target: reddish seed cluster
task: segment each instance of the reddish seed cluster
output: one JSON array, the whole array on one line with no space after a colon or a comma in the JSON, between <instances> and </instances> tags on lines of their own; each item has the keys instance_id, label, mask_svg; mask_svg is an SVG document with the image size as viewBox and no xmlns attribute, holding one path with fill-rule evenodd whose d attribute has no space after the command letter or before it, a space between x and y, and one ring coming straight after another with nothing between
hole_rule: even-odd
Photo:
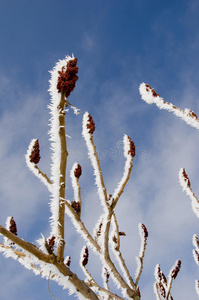
<instances>
[{"instance_id":1,"label":"reddish seed cluster","mask_svg":"<svg viewBox=\"0 0 199 300\"><path fill-rule=\"evenodd\" d=\"M148 232L146 227L143 223L141 226L144 234L144 238L147 239L148 235Z\"/></svg>"},{"instance_id":2,"label":"reddish seed cluster","mask_svg":"<svg viewBox=\"0 0 199 300\"><path fill-rule=\"evenodd\" d=\"M81 209L80 203L75 201L72 201L71 205L74 210L75 210L77 214L79 214Z\"/></svg>"},{"instance_id":3,"label":"reddish seed cluster","mask_svg":"<svg viewBox=\"0 0 199 300\"><path fill-rule=\"evenodd\" d=\"M136 153L135 150L135 144L134 143L129 136L128 137L130 144L130 150L128 151L128 155L129 154L133 157L134 157Z\"/></svg>"},{"instance_id":4,"label":"reddish seed cluster","mask_svg":"<svg viewBox=\"0 0 199 300\"><path fill-rule=\"evenodd\" d=\"M191 186L190 181L187 174L186 173L184 167L183 170L182 174L187 185L189 188Z\"/></svg>"},{"instance_id":5,"label":"reddish seed cluster","mask_svg":"<svg viewBox=\"0 0 199 300\"><path fill-rule=\"evenodd\" d=\"M76 82L78 79L77 72L78 74L77 60L77 58L73 58L75 59L68 61L67 65L66 67L62 67L62 71L58 71L59 77L58 76L57 88L59 93L64 93L66 98L68 98L70 94L74 89L76 84Z\"/></svg>"},{"instance_id":6,"label":"reddish seed cluster","mask_svg":"<svg viewBox=\"0 0 199 300\"><path fill-rule=\"evenodd\" d=\"M10 224L9 231L14 234L17 235L17 228L16 223L13 218L14 217L11 217L10 222Z\"/></svg>"},{"instance_id":7,"label":"reddish seed cluster","mask_svg":"<svg viewBox=\"0 0 199 300\"><path fill-rule=\"evenodd\" d=\"M85 247L85 251L83 255L82 265L85 267L87 265L88 261L89 254L88 249L89 248Z\"/></svg>"},{"instance_id":8,"label":"reddish seed cluster","mask_svg":"<svg viewBox=\"0 0 199 300\"><path fill-rule=\"evenodd\" d=\"M71 261L71 257L68 257L67 261L65 263L67 267L70 267Z\"/></svg>"},{"instance_id":9,"label":"reddish seed cluster","mask_svg":"<svg viewBox=\"0 0 199 300\"><path fill-rule=\"evenodd\" d=\"M148 93L151 89L151 91L154 97L156 97L160 95L156 93L154 89L151 88L149 84L144 85L146 86L146 90Z\"/></svg>"},{"instance_id":10,"label":"reddish seed cluster","mask_svg":"<svg viewBox=\"0 0 199 300\"><path fill-rule=\"evenodd\" d=\"M39 163L41 157L40 156L39 142L38 139L37 139L34 144L32 150L30 157L29 155L30 161L31 163L35 163L35 164Z\"/></svg>"},{"instance_id":11,"label":"reddish seed cluster","mask_svg":"<svg viewBox=\"0 0 199 300\"><path fill-rule=\"evenodd\" d=\"M181 260L178 260L178 261L175 267L172 271L171 274L171 278L175 279L176 278L179 271L180 271L181 265Z\"/></svg>"},{"instance_id":12,"label":"reddish seed cluster","mask_svg":"<svg viewBox=\"0 0 199 300\"><path fill-rule=\"evenodd\" d=\"M80 166L79 163L74 171L74 175L77 179L78 178L81 176L82 172L81 164Z\"/></svg>"},{"instance_id":13,"label":"reddish seed cluster","mask_svg":"<svg viewBox=\"0 0 199 300\"><path fill-rule=\"evenodd\" d=\"M95 129L95 124L91 115L89 113L88 117L87 126L86 124L89 133L92 134L94 133Z\"/></svg>"}]
</instances>

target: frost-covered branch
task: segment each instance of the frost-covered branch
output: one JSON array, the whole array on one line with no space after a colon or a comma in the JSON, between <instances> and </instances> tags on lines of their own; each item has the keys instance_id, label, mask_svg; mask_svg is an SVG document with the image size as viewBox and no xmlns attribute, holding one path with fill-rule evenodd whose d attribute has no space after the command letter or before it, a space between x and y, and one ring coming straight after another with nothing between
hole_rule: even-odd
<instances>
[{"instance_id":1,"label":"frost-covered branch","mask_svg":"<svg viewBox=\"0 0 199 300\"><path fill-rule=\"evenodd\" d=\"M131 276L127 266L120 250L120 236L124 236L127 235L123 232L121 232L120 233L119 228L115 214L114 212L113 214L113 220L112 224L113 226L110 242L111 240L112 249L119 264L120 268L122 271L124 277L129 285L130 286L134 289L136 288L135 284Z\"/></svg>"},{"instance_id":2,"label":"frost-covered branch","mask_svg":"<svg viewBox=\"0 0 199 300\"><path fill-rule=\"evenodd\" d=\"M141 242L140 249L139 257L137 259L138 264L136 274L136 286L138 286L139 281L141 274L143 270L143 262L145 254L146 248L147 243L148 233L147 229L145 225L140 223L139 226L139 230Z\"/></svg>"},{"instance_id":3,"label":"frost-covered branch","mask_svg":"<svg viewBox=\"0 0 199 300\"><path fill-rule=\"evenodd\" d=\"M151 104L153 103L157 105L160 109L164 109L168 111L173 112L176 116L181 118L183 120L189 125L196 128L197 129L199 129L199 120L197 116L194 112L189 109L186 108L183 110L177 107L171 103L164 101L162 97L161 97L156 93L154 89L150 87L150 85L143 83L141 83L139 89L142 100L144 100L146 103Z\"/></svg>"},{"instance_id":4,"label":"frost-covered branch","mask_svg":"<svg viewBox=\"0 0 199 300\"><path fill-rule=\"evenodd\" d=\"M39 163L40 159L40 152L39 143L38 139L33 139L30 143L29 147L25 156L27 166L33 173L36 177L37 177L46 185L50 192L51 192L51 186L52 182L51 181L46 174L42 172L39 168L37 164Z\"/></svg>"},{"instance_id":5,"label":"frost-covered branch","mask_svg":"<svg viewBox=\"0 0 199 300\"><path fill-rule=\"evenodd\" d=\"M72 168L71 173L72 184L74 191L74 200L71 204L73 208L77 213L80 217L81 215L81 189L79 183L79 179L82 173L82 169L80 165L76 163L75 163Z\"/></svg>"},{"instance_id":6,"label":"frost-covered branch","mask_svg":"<svg viewBox=\"0 0 199 300\"><path fill-rule=\"evenodd\" d=\"M196 196L193 192L192 187L191 189L191 184L189 179L187 173L186 173L184 168L181 168L179 172L179 181L183 189L190 198L192 201L192 208L197 217L199 218L199 201Z\"/></svg>"},{"instance_id":7,"label":"frost-covered branch","mask_svg":"<svg viewBox=\"0 0 199 300\"><path fill-rule=\"evenodd\" d=\"M133 159L135 155L135 146L133 142L128 135L124 135L123 141L124 145L124 155L126 159L123 176L120 181L112 196L112 207L113 209L116 205L130 177L131 172L133 165L132 166Z\"/></svg>"},{"instance_id":8,"label":"frost-covered branch","mask_svg":"<svg viewBox=\"0 0 199 300\"><path fill-rule=\"evenodd\" d=\"M173 300L173 298L171 295L171 291L173 280L176 279L181 267L181 262L182 261L178 260L171 269L169 273L168 280L166 278L163 272L161 271L160 266L161 265L157 265L155 269L155 273L154 273L156 281L154 285L154 291L158 300L162 300L164 299L169 300Z\"/></svg>"},{"instance_id":9,"label":"frost-covered branch","mask_svg":"<svg viewBox=\"0 0 199 300\"><path fill-rule=\"evenodd\" d=\"M88 112L86 112L83 117L82 132L82 134L86 142L86 143L88 150L89 157L91 161L92 165L94 169L95 181L96 184L98 189L98 193L101 201L102 206L104 207L105 211L107 210L108 200L108 198L104 182L100 164L96 149L96 146L94 145L93 138L93 134L95 130L95 124L91 116Z\"/></svg>"}]
</instances>

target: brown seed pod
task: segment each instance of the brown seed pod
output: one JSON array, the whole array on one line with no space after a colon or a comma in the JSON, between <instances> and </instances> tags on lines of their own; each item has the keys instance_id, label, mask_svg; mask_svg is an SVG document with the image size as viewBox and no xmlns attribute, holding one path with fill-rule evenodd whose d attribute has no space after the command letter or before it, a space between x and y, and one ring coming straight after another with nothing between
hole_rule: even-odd
<instances>
[{"instance_id":1,"label":"brown seed pod","mask_svg":"<svg viewBox=\"0 0 199 300\"><path fill-rule=\"evenodd\" d=\"M71 257L68 257L67 261L65 263L67 267L70 267L71 261Z\"/></svg>"},{"instance_id":2,"label":"brown seed pod","mask_svg":"<svg viewBox=\"0 0 199 300\"><path fill-rule=\"evenodd\" d=\"M177 277L179 270L180 272L181 264L181 260L178 260L177 263L174 268L171 272L171 278L175 279Z\"/></svg>"},{"instance_id":3,"label":"brown seed pod","mask_svg":"<svg viewBox=\"0 0 199 300\"><path fill-rule=\"evenodd\" d=\"M89 254L88 249L89 248L85 247L83 257L82 264L85 268L86 264L87 266Z\"/></svg>"},{"instance_id":4,"label":"brown seed pod","mask_svg":"<svg viewBox=\"0 0 199 300\"><path fill-rule=\"evenodd\" d=\"M69 61L68 62L66 67L62 67L62 71L58 71L59 76L58 77L57 88L59 93L64 93L66 98L68 98L70 94L74 89L77 81L78 79L77 72L78 74L77 60L77 58L75 58Z\"/></svg>"},{"instance_id":5,"label":"brown seed pod","mask_svg":"<svg viewBox=\"0 0 199 300\"><path fill-rule=\"evenodd\" d=\"M119 235L122 236L126 236L126 233L124 232L119 232Z\"/></svg>"},{"instance_id":6,"label":"brown seed pod","mask_svg":"<svg viewBox=\"0 0 199 300\"><path fill-rule=\"evenodd\" d=\"M160 95L156 93L154 89L151 88L149 84L145 84L146 90L148 92L151 90L153 96L156 97Z\"/></svg>"},{"instance_id":7,"label":"brown seed pod","mask_svg":"<svg viewBox=\"0 0 199 300\"><path fill-rule=\"evenodd\" d=\"M187 185L189 188L191 185L191 184L187 174L185 171L184 167L183 170L182 174Z\"/></svg>"},{"instance_id":8,"label":"brown seed pod","mask_svg":"<svg viewBox=\"0 0 199 300\"><path fill-rule=\"evenodd\" d=\"M71 205L73 209L74 209L77 214L79 214L81 209L81 206L79 202L73 201L72 201Z\"/></svg>"},{"instance_id":9,"label":"brown seed pod","mask_svg":"<svg viewBox=\"0 0 199 300\"><path fill-rule=\"evenodd\" d=\"M141 224L142 229L144 234L144 238L147 239L148 235L148 232L146 226L143 224Z\"/></svg>"},{"instance_id":10,"label":"brown seed pod","mask_svg":"<svg viewBox=\"0 0 199 300\"><path fill-rule=\"evenodd\" d=\"M30 157L29 155L30 161L31 163L35 163L35 164L39 163L41 157L40 156L40 152L39 143L38 139L37 139L34 144L32 148L32 151Z\"/></svg>"},{"instance_id":11,"label":"brown seed pod","mask_svg":"<svg viewBox=\"0 0 199 300\"><path fill-rule=\"evenodd\" d=\"M14 217L11 217L10 222L10 224L9 231L14 234L17 235L17 228L16 223L13 218Z\"/></svg>"},{"instance_id":12,"label":"brown seed pod","mask_svg":"<svg viewBox=\"0 0 199 300\"><path fill-rule=\"evenodd\" d=\"M74 171L74 175L77 179L78 178L81 176L82 172L81 164L80 166L79 163Z\"/></svg>"},{"instance_id":13,"label":"brown seed pod","mask_svg":"<svg viewBox=\"0 0 199 300\"><path fill-rule=\"evenodd\" d=\"M91 115L89 113L88 117L87 126L86 124L89 133L92 134L94 133L95 129L95 124Z\"/></svg>"},{"instance_id":14,"label":"brown seed pod","mask_svg":"<svg viewBox=\"0 0 199 300\"><path fill-rule=\"evenodd\" d=\"M128 154L129 154L133 157L134 157L136 153L135 150L135 144L134 143L129 136L128 137L130 144L130 148L128 152Z\"/></svg>"}]
</instances>

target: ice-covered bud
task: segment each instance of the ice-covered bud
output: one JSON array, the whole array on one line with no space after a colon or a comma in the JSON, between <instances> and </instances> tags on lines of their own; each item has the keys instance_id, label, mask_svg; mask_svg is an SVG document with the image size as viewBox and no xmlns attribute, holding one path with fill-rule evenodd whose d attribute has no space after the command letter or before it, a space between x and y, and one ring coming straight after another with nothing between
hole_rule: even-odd
<instances>
[{"instance_id":1,"label":"ice-covered bud","mask_svg":"<svg viewBox=\"0 0 199 300\"><path fill-rule=\"evenodd\" d=\"M165 300L166 297L166 292L164 287L162 283L163 282L159 282L158 284L158 288L161 295Z\"/></svg>"},{"instance_id":2,"label":"ice-covered bud","mask_svg":"<svg viewBox=\"0 0 199 300\"><path fill-rule=\"evenodd\" d=\"M199 249L199 240L198 235L195 234L193 237L193 245L197 248Z\"/></svg>"},{"instance_id":3,"label":"ice-covered bud","mask_svg":"<svg viewBox=\"0 0 199 300\"><path fill-rule=\"evenodd\" d=\"M181 260L178 260L176 263L176 264L172 270L171 271L170 277L174 279L177 277L179 270L180 272L181 264Z\"/></svg>"},{"instance_id":4,"label":"ice-covered bud","mask_svg":"<svg viewBox=\"0 0 199 300\"><path fill-rule=\"evenodd\" d=\"M57 89L59 93L64 93L66 98L68 98L70 94L74 89L76 84L76 82L78 79L77 73L78 73L77 61L77 57L73 59L68 61L67 64L67 65L62 67L61 71L58 71L59 76L58 77L57 85Z\"/></svg>"},{"instance_id":5,"label":"ice-covered bud","mask_svg":"<svg viewBox=\"0 0 199 300\"><path fill-rule=\"evenodd\" d=\"M119 236L126 236L126 233L124 232L119 232Z\"/></svg>"},{"instance_id":6,"label":"ice-covered bud","mask_svg":"<svg viewBox=\"0 0 199 300\"><path fill-rule=\"evenodd\" d=\"M199 296L199 281L197 279L195 282L195 287L197 295Z\"/></svg>"},{"instance_id":7,"label":"ice-covered bud","mask_svg":"<svg viewBox=\"0 0 199 300\"><path fill-rule=\"evenodd\" d=\"M193 118L197 119L197 115L192 111L189 109L185 108L184 111L187 116L191 116Z\"/></svg>"},{"instance_id":8,"label":"ice-covered bud","mask_svg":"<svg viewBox=\"0 0 199 300\"><path fill-rule=\"evenodd\" d=\"M87 265L88 261L89 254L88 249L87 247L84 247L83 257L82 262L82 266L86 267L85 266Z\"/></svg>"},{"instance_id":9,"label":"ice-covered bud","mask_svg":"<svg viewBox=\"0 0 199 300\"><path fill-rule=\"evenodd\" d=\"M117 244L117 239L115 235L114 235L112 239L113 241L113 242Z\"/></svg>"},{"instance_id":10,"label":"ice-covered bud","mask_svg":"<svg viewBox=\"0 0 199 300\"><path fill-rule=\"evenodd\" d=\"M140 298L141 298L141 293L140 292L139 285L136 290L137 293Z\"/></svg>"},{"instance_id":11,"label":"ice-covered bud","mask_svg":"<svg viewBox=\"0 0 199 300\"><path fill-rule=\"evenodd\" d=\"M88 133L93 134L95 130L95 124L91 115L89 114L88 113L88 118L86 128L87 126L88 132Z\"/></svg>"},{"instance_id":12,"label":"ice-covered bud","mask_svg":"<svg viewBox=\"0 0 199 300\"><path fill-rule=\"evenodd\" d=\"M136 153L135 150L135 145L134 143L129 136L125 135L124 136L124 140L123 138L124 146L124 155L127 159L128 155L132 155L130 156L134 157Z\"/></svg>"},{"instance_id":13,"label":"ice-covered bud","mask_svg":"<svg viewBox=\"0 0 199 300\"><path fill-rule=\"evenodd\" d=\"M30 158L30 162L35 164L39 163L41 157L40 156L39 142L38 139L36 139L34 145L33 145L31 153L29 157Z\"/></svg>"},{"instance_id":14,"label":"ice-covered bud","mask_svg":"<svg viewBox=\"0 0 199 300\"><path fill-rule=\"evenodd\" d=\"M130 145L130 150L129 148L128 154L130 154L133 158L135 155L135 147L134 143L128 135L128 137Z\"/></svg>"},{"instance_id":15,"label":"ice-covered bud","mask_svg":"<svg viewBox=\"0 0 199 300\"><path fill-rule=\"evenodd\" d=\"M55 242L55 236L52 236L48 241L49 246L53 247L51 248L53 249Z\"/></svg>"},{"instance_id":16,"label":"ice-covered bud","mask_svg":"<svg viewBox=\"0 0 199 300\"><path fill-rule=\"evenodd\" d=\"M12 216L10 219L10 222L9 231L14 234L17 235L17 228L16 223L13 218Z\"/></svg>"},{"instance_id":17,"label":"ice-covered bud","mask_svg":"<svg viewBox=\"0 0 199 300\"><path fill-rule=\"evenodd\" d=\"M182 170L182 175L187 186L190 187L191 186L190 181L186 172L185 171L184 167Z\"/></svg>"},{"instance_id":18,"label":"ice-covered bud","mask_svg":"<svg viewBox=\"0 0 199 300\"><path fill-rule=\"evenodd\" d=\"M153 88L151 88L149 84L145 84L146 90L148 92L150 92L150 90L154 98L155 97L159 96L159 94L157 94Z\"/></svg>"},{"instance_id":19,"label":"ice-covered bud","mask_svg":"<svg viewBox=\"0 0 199 300\"><path fill-rule=\"evenodd\" d=\"M69 255L65 260L65 264L69 269L71 262L71 257Z\"/></svg>"},{"instance_id":20,"label":"ice-covered bud","mask_svg":"<svg viewBox=\"0 0 199 300\"><path fill-rule=\"evenodd\" d=\"M74 171L74 175L77 179L78 178L81 176L82 172L82 170L81 165L78 164Z\"/></svg>"},{"instance_id":21,"label":"ice-covered bud","mask_svg":"<svg viewBox=\"0 0 199 300\"><path fill-rule=\"evenodd\" d=\"M53 236L49 239L48 240L47 242L45 239L45 244L46 250L47 250L49 254L53 254L55 241L55 236Z\"/></svg>"},{"instance_id":22,"label":"ice-covered bud","mask_svg":"<svg viewBox=\"0 0 199 300\"><path fill-rule=\"evenodd\" d=\"M80 202L72 201L71 205L73 209L74 209L77 214L79 214L81 209L81 205Z\"/></svg>"},{"instance_id":23,"label":"ice-covered bud","mask_svg":"<svg viewBox=\"0 0 199 300\"><path fill-rule=\"evenodd\" d=\"M146 240L148 236L148 232L146 226L143 224L140 225L144 239Z\"/></svg>"},{"instance_id":24,"label":"ice-covered bud","mask_svg":"<svg viewBox=\"0 0 199 300\"><path fill-rule=\"evenodd\" d=\"M106 283L108 283L110 275L110 274L107 268L104 268L105 272L104 273L106 279Z\"/></svg>"}]
</instances>

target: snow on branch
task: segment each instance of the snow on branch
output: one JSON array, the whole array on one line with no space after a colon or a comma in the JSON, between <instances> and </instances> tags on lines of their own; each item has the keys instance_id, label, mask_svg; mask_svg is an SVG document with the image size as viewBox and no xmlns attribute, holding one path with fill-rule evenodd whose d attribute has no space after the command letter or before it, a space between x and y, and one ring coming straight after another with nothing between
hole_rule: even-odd
<instances>
[{"instance_id":1,"label":"snow on branch","mask_svg":"<svg viewBox=\"0 0 199 300\"><path fill-rule=\"evenodd\" d=\"M190 181L188 177L187 173L186 173L184 168L181 168L179 172L179 181L183 189L190 198L192 201L192 208L197 217L199 217L199 201L196 196L193 192L192 190Z\"/></svg>"},{"instance_id":2,"label":"snow on branch","mask_svg":"<svg viewBox=\"0 0 199 300\"><path fill-rule=\"evenodd\" d=\"M177 107L171 103L169 103L163 100L163 98L159 96L160 95L156 93L154 89L150 87L150 85L143 83L141 83L139 89L141 97L146 103L151 104L153 103L157 105L160 109L164 109L168 111L173 112L176 116L181 118L183 120L189 125L196 128L197 129L199 129L199 120L197 116L194 112L189 109L186 108L183 110Z\"/></svg>"}]
</instances>

